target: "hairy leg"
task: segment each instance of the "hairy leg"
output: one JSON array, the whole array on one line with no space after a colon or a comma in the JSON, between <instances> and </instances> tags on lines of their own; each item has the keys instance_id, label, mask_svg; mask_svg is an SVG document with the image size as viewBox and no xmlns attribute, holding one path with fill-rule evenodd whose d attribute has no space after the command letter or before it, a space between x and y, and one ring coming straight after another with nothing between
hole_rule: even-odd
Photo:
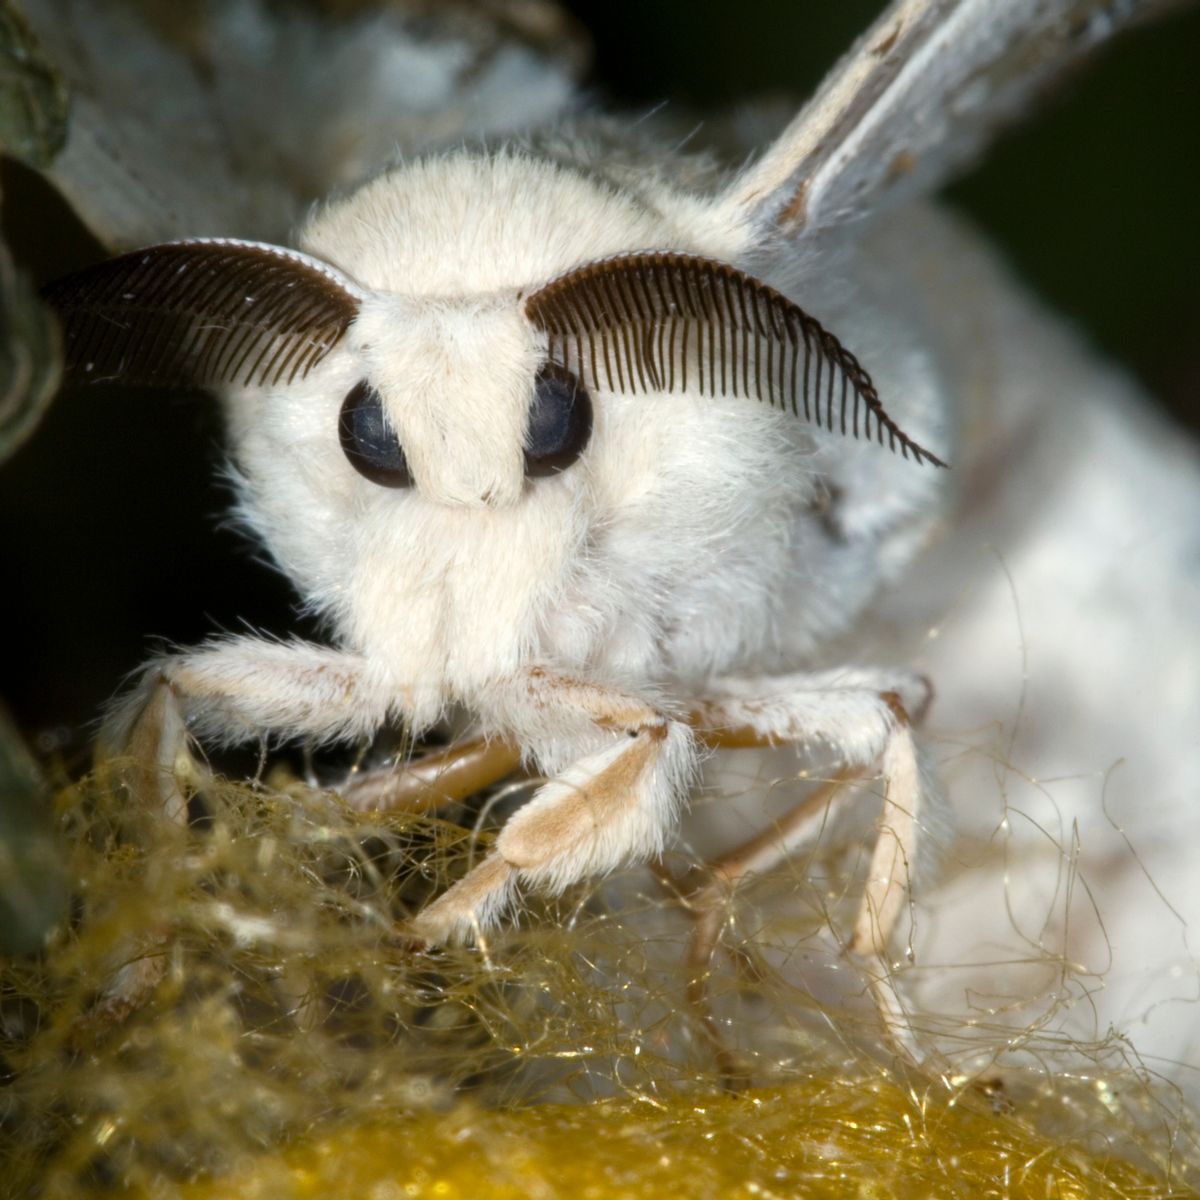
<instances>
[{"instance_id":1,"label":"hairy leg","mask_svg":"<svg viewBox=\"0 0 1200 1200\"><path fill-rule=\"evenodd\" d=\"M193 735L227 745L252 740L269 732L326 739L366 735L403 706L403 698L369 677L362 659L336 650L300 642L280 643L246 636L221 640L157 660L147 667L138 685L109 713L100 743L107 757L125 759L130 783L140 801L159 810L181 825L187 820L187 798L181 782L198 774L188 743ZM168 959L169 927L153 929L124 951L126 961L108 982L91 1015L106 1021L119 1021L145 1003L162 979Z\"/></svg>"},{"instance_id":2,"label":"hairy leg","mask_svg":"<svg viewBox=\"0 0 1200 1200\"><path fill-rule=\"evenodd\" d=\"M309 736L324 740L367 735L384 722L392 712L403 709L403 698L368 676L363 659L337 650L301 642L277 642L238 636L159 659L148 666L138 686L111 712L101 738L108 755L127 753L133 763L135 786L141 795L181 822L186 818L186 800L179 786L179 776L188 774L189 740L192 735L224 745L250 741L272 732L287 736Z\"/></svg>"},{"instance_id":3,"label":"hairy leg","mask_svg":"<svg viewBox=\"0 0 1200 1200\"><path fill-rule=\"evenodd\" d=\"M746 877L765 872L819 836L831 806L849 796L847 784L878 764L886 792L867 880L848 949L865 962L872 996L891 1043L910 1060L920 1057L887 957L890 939L906 899L916 847L921 785L910 719L921 719L931 696L925 680L908 673L857 669L751 680L726 681L693 707L692 720L702 738L711 745L725 747L767 746L783 742L830 745L846 766L833 781L808 796L770 828L714 862L711 879L690 901L696 921L688 951L689 996L705 1034L716 1048L724 1073L732 1075L733 1066L707 1002L707 978L731 892Z\"/></svg>"},{"instance_id":4,"label":"hairy leg","mask_svg":"<svg viewBox=\"0 0 1200 1200\"><path fill-rule=\"evenodd\" d=\"M691 729L636 696L532 667L497 685L486 698L488 710L518 735L541 769L554 776L503 827L490 854L413 921L412 932L435 943L484 929L511 901L518 883L555 893L579 880L661 852L667 831L673 826L696 760Z\"/></svg>"}]
</instances>

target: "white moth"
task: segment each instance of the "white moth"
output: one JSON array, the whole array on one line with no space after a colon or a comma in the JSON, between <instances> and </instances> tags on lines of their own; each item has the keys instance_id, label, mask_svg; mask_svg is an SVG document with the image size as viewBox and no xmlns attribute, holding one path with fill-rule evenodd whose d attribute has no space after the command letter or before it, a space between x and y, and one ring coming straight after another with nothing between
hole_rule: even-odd
<instances>
[{"instance_id":1,"label":"white moth","mask_svg":"<svg viewBox=\"0 0 1200 1200\"><path fill-rule=\"evenodd\" d=\"M928 788L914 731L942 678L985 681L953 699L956 724L1007 718L986 708L1013 657L1003 604L984 594L946 620L965 555L984 544L989 517L1019 556L1042 529L1027 494L1015 522L1004 509L1016 485L1061 506L1046 553L1088 541L1076 510L1107 499L1125 540L1142 529L1124 485L1096 476L1096 455L1135 429L1125 465L1163 504L1187 511L1198 492L1192 455L1160 475L1161 435L1120 410L1122 386L1090 366L953 221L917 203L1051 76L1142 8L1134 4L906 0L890 7L774 144L744 170L723 176L611 123L583 121L495 149L452 149L385 170L311 215L292 249L211 237L152 246L66 280L47 293L64 318L71 377L214 388L222 394L243 515L331 633L329 645L230 636L154 661L109 728L150 766L144 784L173 813L184 812L176 771L190 739L230 743L269 735L358 740L397 720L420 732L451 715L494 746L499 771L513 746L549 781L506 824L489 855L414 920L413 932L434 943L494 924L523 889L555 891L665 849L708 745L827 746L846 774L880 772L882 813L853 938L890 1037L917 1056L890 964ZM835 791L802 802L770 845L728 860L730 876L765 867L810 835ZM863 619L884 588L896 625L943 634L903 666ZM1069 771L1091 772L1096 730L1068 714L1042 732ZM1108 557L1070 552L1084 592ZM1066 617L1058 612L1034 628L1032 643ZM1111 636L1111 612L1086 637ZM913 581L913 561L942 562ZM1053 410L1038 381L1054 378ZM1063 460L1064 438L1086 443Z\"/></svg>"}]
</instances>

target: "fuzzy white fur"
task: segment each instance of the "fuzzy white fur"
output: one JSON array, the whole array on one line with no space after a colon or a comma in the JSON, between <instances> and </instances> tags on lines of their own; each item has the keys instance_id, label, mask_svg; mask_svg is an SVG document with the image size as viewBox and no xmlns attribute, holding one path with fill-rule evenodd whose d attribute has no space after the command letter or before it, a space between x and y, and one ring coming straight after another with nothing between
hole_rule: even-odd
<instances>
[{"instance_id":1,"label":"fuzzy white fur","mask_svg":"<svg viewBox=\"0 0 1200 1200\"><path fill-rule=\"evenodd\" d=\"M434 940L478 931L508 907L519 884L550 890L662 852L698 764L697 740L683 718L707 705L716 723L742 720L739 696L766 708L746 720L765 740L824 741L846 762L866 767L911 742L879 692L925 696L915 678L860 671L738 684L736 675L803 669L815 648L846 627L924 539L937 513L946 477L872 446L816 432L792 416L743 399L595 392L593 436L578 462L552 478L524 477L524 429L546 341L523 313L522 298L563 271L616 252L651 246L744 263L762 252L760 238L656 169L630 175L621 190L591 171L585 137L573 166L569 141L550 160L530 151L456 152L392 170L317 214L300 239L305 252L347 278L359 312L342 344L303 382L227 395L228 422L243 517L331 628L336 649L235 638L164 660L148 672L139 700L163 727L237 741L269 731L324 739L358 737L396 716L423 730L453 708L470 712L484 733L514 741L550 780L504 829L493 854L417 919L415 930ZM878 282L849 270L832 281L805 271L806 252L778 246L768 267L771 281L854 341L905 432L940 455L947 452L946 399L928 355L884 350L907 339ZM385 489L359 476L342 453L336 430L343 397L362 379L375 388L404 449L414 486ZM886 824L877 852L887 858L869 885L857 940L882 956L907 878L908 841L897 848ZM899 770L887 775L891 801L913 821L920 789Z\"/></svg>"},{"instance_id":2,"label":"fuzzy white fur","mask_svg":"<svg viewBox=\"0 0 1200 1200\"><path fill-rule=\"evenodd\" d=\"M863 198L827 203L820 224L781 240L773 214L796 213L796 171L824 143L812 133L855 110L857 74L888 67L865 50L848 60L807 125L802 117L763 159L722 188L702 169L631 138L628 152L604 154L613 127L582 128L520 148L445 152L390 169L315 213L298 240L305 251L345 275L362 302L343 344L302 382L225 396L242 515L332 633L333 648L232 638L157 662L120 720L132 727L139 705L166 714L161 729L236 740L273 732L329 739L358 737L397 717L421 731L452 709L469 711L481 731L514 740L551 780L500 834L494 854L424 914L424 933L440 938L484 927L507 907L520 884L551 889L661 851L699 762L696 742L683 718L706 702L767 738L826 744L843 763L883 766L887 807L855 942L882 956L903 895L925 791L910 731L879 694L894 691L911 711L923 707L925 686L912 672L839 667L840 656L862 662L868 636L889 663L888 639L861 625L867 606L885 590L903 628L925 628L933 603L906 616L890 588L952 514L990 500L998 447L1017 453L1024 424L1057 428L1036 385L1076 352L1042 345L1038 315L951 224L919 208L870 230L841 221ZM910 437L958 467L953 476L819 430L747 400L595 393L593 437L579 461L554 478L523 477L522 435L545 340L522 314L522 298L563 272L601 257L645 249L693 252L748 269L792 297L850 347L873 377L891 415ZM378 390L416 481L408 490L381 489L354 472L337 442L338 411L347 392L365 378ZM955 703L984 721L1002 668L995 595L924 660L958 682ZM1087 380L1072 381L1070 431L1108 429L1080 411ZM1102 640L1121 624L1097 619L1086 628L1096 644L1069 655L1116 653ZM1062 553L1061 530L1042 545L1019 542L1013 552L1034 559ZM843 180L836 155L819 160L824 179L857 186L852 154ZM1061 612L1047 627L1059 641L1037 652L1064 655L1071 624ZM1132 500L1121 490L1107 525L1124 528ZM897 994L876 981L884 1014L899 1012ZM1093 471L1085 495L1100 501L1112 494ZM1087 541L1079 513L1065 501L1074 541ZM1044 563L1026 563L1039 590L1051 573ZM1042 376L1021 365L1025 354L1050 363ZM922 581L936 594L952 568ZM1063 744L1095 747L1091 731ZM1088 677L1120 681L1120 668ZM1081 701L1110 708L1111 694ZM1020 513L1041 501L1018 496Z\"/></svg>"}]
</instances>

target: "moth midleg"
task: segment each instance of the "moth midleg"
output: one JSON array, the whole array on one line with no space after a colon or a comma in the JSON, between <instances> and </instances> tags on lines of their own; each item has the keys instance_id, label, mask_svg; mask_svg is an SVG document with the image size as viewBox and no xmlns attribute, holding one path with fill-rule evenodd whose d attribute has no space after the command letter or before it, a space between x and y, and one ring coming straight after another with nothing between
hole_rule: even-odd
<instances>
[{"instance_id":1,"label":"moth midleg","mask_svg":"<svg viewBox=\"0 0 1200 1200\"><path fill-rule=\"evenodd\" d=\"M888 1040L905 1057L917 1063L922 1058L888 960L888 948L909 891L919 832L921 781L909 712L922 716L931 696L926 682L914 675L868 670L847 670L764 680L733 681L695 705L690 718L700 738L710 746L732 748L766 747L783 742L822 742L835 747L846 766L836 779L805 799L768 830L716 861L712 881L689 903L698 921L688 950L689 996L707 1036L717 1044L720 1037L707 1000L709 964L723 926L723 914L732 888L749 875L766 872L818 834L831 804L850 794L846 785L878 762L885 787L878 833L848 950L868 966L870 990Z\"/></svg>"},{"instance_id":2,"label":"moth midleg","mask_svg":"<svg viewBox=\"0 0 1200 1200\"><path fill-rule=\"evenodd\" d=\"M847 769L816 789L766 829L706 865L707 881L685 901L694 922L686 954L688 1003L717 1060L721 1077L731 1086L742 1074L717 1022L709 1000L711 962L720 941L734 891L746 878L768 873L802 847L816 842L825 826L831 806L852 794L848 785L864 773L859 769Z\"/></svg>"},{"instance_id":3,"label":"moth midleg","mask_svg":"<svg viewBox=\"0 0 1200 1200\"><path fill-rule=\"evenodd\" d=\"M521 759L521 749L509 740L475 736L421 755L405 763L361 772L339 789L342 799L356 811L374 811L422 813L464 800L497 783L518 769Z\"/></svg>"}]
</instances>

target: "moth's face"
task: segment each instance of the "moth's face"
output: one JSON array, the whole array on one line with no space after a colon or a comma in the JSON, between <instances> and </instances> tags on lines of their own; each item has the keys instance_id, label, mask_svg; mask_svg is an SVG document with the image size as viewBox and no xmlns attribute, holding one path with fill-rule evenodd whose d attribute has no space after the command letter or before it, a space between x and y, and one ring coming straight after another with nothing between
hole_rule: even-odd
<instances>
[{"instance_id":1,"label":"moth's face","mask_svg":"<svg viewBox=\"0 0 1200 1200\"><path fill-rule=\"evenodd\" d=\"M731 255L728 232L708 238L698 206L674 205L672 220L644 197L614 192L572 173L531 160L451 158L388 175L318 216L303 238L305 249L344 271L367 292L343 343L307 378L267 393L241 393L229 406L231 433L254 522L284 568L319 606L334 614L348 639L408 659L407 672L446 670L414 661L418 631L435 631L447 653L506 669L537 640L548 610L572 596L579 605L624 572L639 590L672 562L675 549L694 566L698 556L684 549L690 524L703 543L722 522L715 511L731 487L753 488L762 470L754 431L777 429L783 418L757 403L680 395L623 395L589 387L547 356L547 339L522 308L524 298L566 270L631 248L658 247ZM578 642L577 659L586 659L588 639L612 633L597 628L563 635ZM668 528L674 541L638 565L654 541ZM584 580L585 559L607 578ZM730 422L731 407L747 419Z\"/></svg>"},{"instance_id":2,"label":"moth's face","mask_svg":"<svg viewBox=\"0 0 1200 1200\"><path fill-rule=\"evenodd\" d=\"M391 172L319 213L302 239L307 253L224 239L195 239L132 252L53 284L46 293L66 320L67 370L76 377L224 388L244 513L309 603L332 618L343 640L431 696L464 695L535 656L630 676L656 677L655 657L677 675L713 670L757 644L812 482L802 460L816 448L805 428L865 443L849 461L826 446L825 467L860 461L874 490L902 497L868 455L896 451L914 464L941 462L889 416L867 369L813 314L738 264L765 249L738 215L746 206L680 191L655 165L590 167L585 146L575 169L516 154L445 157ZM805 293L825 274L805 258ZM740 623L726 618L727 597L737 594ZM896 387L911 409L922 389ZM858 300L841 311L864 326Z\"/></svg>"},{"instance_id":3,"label":"moth's face","mask_svg":"<svg viewBox=\"0 0 1200 1200\"><path fill-rule=\"evenodd\" d=\"M672 189L650 172L615 189L587 174L527 158L458 156L387 174L319 215L303 238L305 250L337 271L333 331L311 371L231 398L231 431L249 513L276 558L314 605L333 616L345 640L443 696L543 654L563 664L590 664L602 652L612 670L654 677L653 657L705 615L729 627L700 639L736 653L763 635L768 597L787 566L789 539L813 485L803 457L813 449L805 424L889 445L916 459L938 461L890 419L858 358L787 296L737 268L746 247L727 210ZM288 335L293 314L328 307L327 286L309 268L295 295L279 287L278 354L304 355L310 344ZM758 635L725 618L725 596L736 592L743 623L758 624ZM273 260L268 268L294 280L296 271ZM691 667L716 667L725 651Z\"/></svg>"},{"instance_id":4,"label":"moth's face","mask_svg":"<svg viewBox=\"0 0 1200 1200\"><path fill-rule=\"evenodd\" d=\"M360 392L342 417L342 442L350 460L386 486L390 454L393 483L408 482L425 501L448 506L501 508L519 504L544 476L571 469L590 437L592 398L577 379L547 363L545 334L536 329L522 309L523 298L566 270L631 248L658 247L727 254L733 247L727 230L714 238L702 218L703 208L665 196L615 190L543 161L509 156L488 159L459 156L422 163L389 173L318 215L302 237L306 250L343 270L368 292L347 337L346 356L358 363Z\"/></svg>"},{"instance_id":5,"label":"moth's face","mask_svg":"<svg viewBox=\"0 0 1200 1200\"><path fill-rule=\"evenodd\" d=\"M495 297L434 300L380 294L367 300L351 330L349 352L360 364L362 378L339 415L339 441L348 460L371 485L396 488L413 487L425 501L448 506L503 508L519 503L526 486L525 438L538 398L538 374L543 355L512 294ZM563 406L564 432L569 432L573 396ZM579 406L588 404L586 396L577 396Z\"/></svg>"}]
</instances>

